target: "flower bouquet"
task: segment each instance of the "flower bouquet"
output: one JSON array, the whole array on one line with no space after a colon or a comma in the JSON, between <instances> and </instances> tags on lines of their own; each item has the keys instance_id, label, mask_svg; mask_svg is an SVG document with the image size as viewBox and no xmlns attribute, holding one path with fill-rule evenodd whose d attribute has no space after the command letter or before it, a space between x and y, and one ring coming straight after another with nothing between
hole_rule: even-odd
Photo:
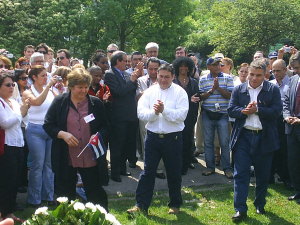
<instances>
[{"instance_id":1,"label":"flower bouquet","mask_svg":"<svg viewBox=\"0 0 300 225\"><path fill-rule=\"evenodd\" d=\"M67 197L60 197L56 199L60 204L54 211L48 210L48 207L42 207L37 209L32 217L23 223L23 225L84 225L120 225L120 222L111 214L106 212L104 208L97 204L95 205L89 202L85 204L82 203L77 200L69 202Z\"/></svg>"}]
</instances>

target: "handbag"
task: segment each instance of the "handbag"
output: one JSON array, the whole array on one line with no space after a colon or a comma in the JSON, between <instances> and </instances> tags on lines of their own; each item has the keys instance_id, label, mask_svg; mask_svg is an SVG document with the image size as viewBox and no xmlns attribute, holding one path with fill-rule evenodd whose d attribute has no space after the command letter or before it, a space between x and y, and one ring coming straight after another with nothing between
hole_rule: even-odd
<instances>
[{"instance_id":1,"label":"handbag","mask_svg":"<svg viewBox=\"0 0 300 225\"><path fill-rule=\"evenodd\" d=\"M0 156L4 154L4 150L5 138L5 130L0 127ZM3 102L2 101L1 99L0 101L2 104L5 109L5 106Z\"/></svg>"}]
</instances>

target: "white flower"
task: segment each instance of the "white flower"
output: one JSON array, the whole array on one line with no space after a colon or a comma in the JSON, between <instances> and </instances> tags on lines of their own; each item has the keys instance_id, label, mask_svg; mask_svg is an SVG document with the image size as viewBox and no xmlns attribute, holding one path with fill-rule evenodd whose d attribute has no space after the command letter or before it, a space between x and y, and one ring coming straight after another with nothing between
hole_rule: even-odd
<instances>
[{"instance_id":1,"label":"white flower","mask_svg":"<svg viewBox=\"0 0 300 225\"><path fill-rule=\"evenodd\" d=\"M38 208L35 212L35 215L43 214L44 215L49 215L48 210L47 212L48 208L49 207L40 207L42 208Z\"/></svg>"},{"instance_id":2,"label":"white flower","mask_svg":"<svg viewBox=\"0 0 300 225\"><path fill-rule=\"evenodd\" d=\"M60 203L64 203L68 202L68 198L66 197L58 197L56 200Z\"/></svg>"},{"instance_id":3,"label":"white flower","mask_svg":"<svg viewBox=\"0 0 300 225\"><path fill-rule=\"evenodd\" d=\"M84 204L80 202L76 202L73 206L73 207L76 211L79 210L85 210L85 208Z\"/></svg>"},{"instance_id":4,"label":"white flower","mask_svg":"<svg viewBox=\"0 0 300 225\"><path fill-rule=\"evenodd\" d=\"M97 209L95 205L93 203L89 202L85 204L85 207L91 209L93 213L94 212L97 210Z\"/></svg>"},{"instance_id":5,"label":"white flower","mask_svg":"<svg viewBox=\"0 0 300 225\"><path fill-rule=\"evenodd\" d=\"M107 212L103 207L98 204L96 204L96 207L101 213L106 215L107 213Z\"/></svg>"},{"instance_id":6,"label":"white flower","mask_svg":"<svg viewBox=\"0 0 300 225\"><path fill-rule=\"evenodd\" d=\"M111 225L121 225L119 221L115 218L115 216L109 213L108 213L106 214L105 215L105 219L111 223L113 224Z\"/></svg>"},{"instance_id":7,"label":"white flower","mask_svg":"<svg viewBox=\"0 0 300 225\"><path fill-rule=\"evenodd\" d=\"M31 223L27 220L21 225L30 225Z\"/></svg>"}]
</instances>

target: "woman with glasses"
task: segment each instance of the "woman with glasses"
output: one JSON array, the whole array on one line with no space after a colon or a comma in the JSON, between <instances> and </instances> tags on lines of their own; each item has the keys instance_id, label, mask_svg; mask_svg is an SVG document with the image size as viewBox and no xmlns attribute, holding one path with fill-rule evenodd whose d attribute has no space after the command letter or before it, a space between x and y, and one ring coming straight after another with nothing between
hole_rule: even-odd
<instances>
[{"instance_id":1,"label":"woman with glasses","mask_svg":"<svg viewBox=\"0 0 300 225\"><path fill-rule=\"evenodd\" d=\"M0 220L6 218L11 218L17 221L22 221L13 214L16 204L17 189L19 173L18 167L19 163L22 158L24 142L21 128L22 116L26 114L29 106L25 104L20 107L19 103L15 100L11 98L13 93L15 84L13 81L13 76L8 72L0 73L0 126L5 132L4 146L0 146L0 212L1 216Z\"/></svg>"},{"instance_id":2,"label":"woman with glasses","mask_svg":"<svg viewBox=\"0 0 300 225\"><path fill-rule=\"evenodd\" d=\"M14 74L14 80L17 84L18 89L20 94L20 99L22 96L24 91L28 89L28 76L25 71L24 69L15 69Z\"/></svg>"},{"instance_id":3,"label":"woman with glasses","mask_svg":"<svg viewBox=\"0 0 300 225\"><path fill-rule=\"evenodd\" d=\"M30 68L29 61L29 59L28 61L25 57L21 57L16 61L15 66L15 68L18 69L24 69L26 71Z\"/></svg>"},{"instance_id":4,"label":"woman with glasses","mask_svg":"<svg viewBox=\"0 0 300 225\"><path fill-rule=\"evenodd\" d=\"M52 140L43 129L45 115L55 96L55 95L51 88L56 82L56 76L52 77L49 83L47 83L47 74L46 69L42 66L38 65L30 69L29 76L33 83L30 89L23 92L23 99L29 99L31 106L28 112L28 125L26 129L26 139L29 151L28 162L29 169L28 192L28 197L27 201L29 206L38 207L43 200L49 204L53 204L54 184L54 176L51 167L51 148Z\"/></svg>"},{"instance_id":5,"label":"woman with glasses","mask_svg":"<svg viewBox=\"0 0 300 225\"><path fill-rule=\"evenodd\" d=\"M13 69L11 60L6 57L2 55L0 55L0 71L3 70L11 70Z\"/></svg>"}]
</instances>

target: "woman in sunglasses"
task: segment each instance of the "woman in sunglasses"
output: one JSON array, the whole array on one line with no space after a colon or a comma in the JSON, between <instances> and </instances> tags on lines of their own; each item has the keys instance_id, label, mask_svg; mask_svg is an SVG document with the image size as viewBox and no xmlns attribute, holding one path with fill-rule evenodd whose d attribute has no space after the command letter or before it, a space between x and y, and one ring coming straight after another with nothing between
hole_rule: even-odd
<instances>
[{"instance_id":1,"label":"woman in sunglasses","mask_svg":"<svg viewBox=\"0 0 300 225\"><path fill-rule=\"evenodd\" d=\"M54 184L54 177L51 166L51 150L52 140L44 131L43 127L45 115L55 96L55 95L51 88L56 82L56 76L52 77L47 84L47 73L45 68L40 65L32 67L28 74L33 83L30 89L23 92L22 99L29 99L31 106L28 112L28 125L26 129L26 139L29 151L28 162L29 171L28 188L28 196L27 201L29 206L37 207L44 201L49 204L53 204Z\"/></svg>"},{"instance_id":2,"label":"woman in sunglasses","mask_svg":"<svg viewBox=\"0 0 300 225\"><path fill-rule=\"evenodd\" d=\"M15 69L14 74L14 81L17 83L17 87L19 91L20 97L21 98L23 94L24 91L28 89L28 76L25 71L24 69Z\"/></svg>"},{"instance_id":3,"label":"woman in sunglasses","mask_svg":"<svg viewBox=\"0 0 300 225\"><path fill-rule=\"evenodd\" d=\"M13 81L13 76L9 73L3 71L0 75L0 126L4 131L4 144L0 146L0 215L0 220L6 218L11 218L17 221L22 221L14 215L13 212L16 205L17 187L19 174L18 166L19 162L22 158L24 142L21 128L22 116L26 114L28 109L29 105L25 104L20 107L19 103L11 97L13 93L15 84Z\"/></svg>"}]
</instances>

